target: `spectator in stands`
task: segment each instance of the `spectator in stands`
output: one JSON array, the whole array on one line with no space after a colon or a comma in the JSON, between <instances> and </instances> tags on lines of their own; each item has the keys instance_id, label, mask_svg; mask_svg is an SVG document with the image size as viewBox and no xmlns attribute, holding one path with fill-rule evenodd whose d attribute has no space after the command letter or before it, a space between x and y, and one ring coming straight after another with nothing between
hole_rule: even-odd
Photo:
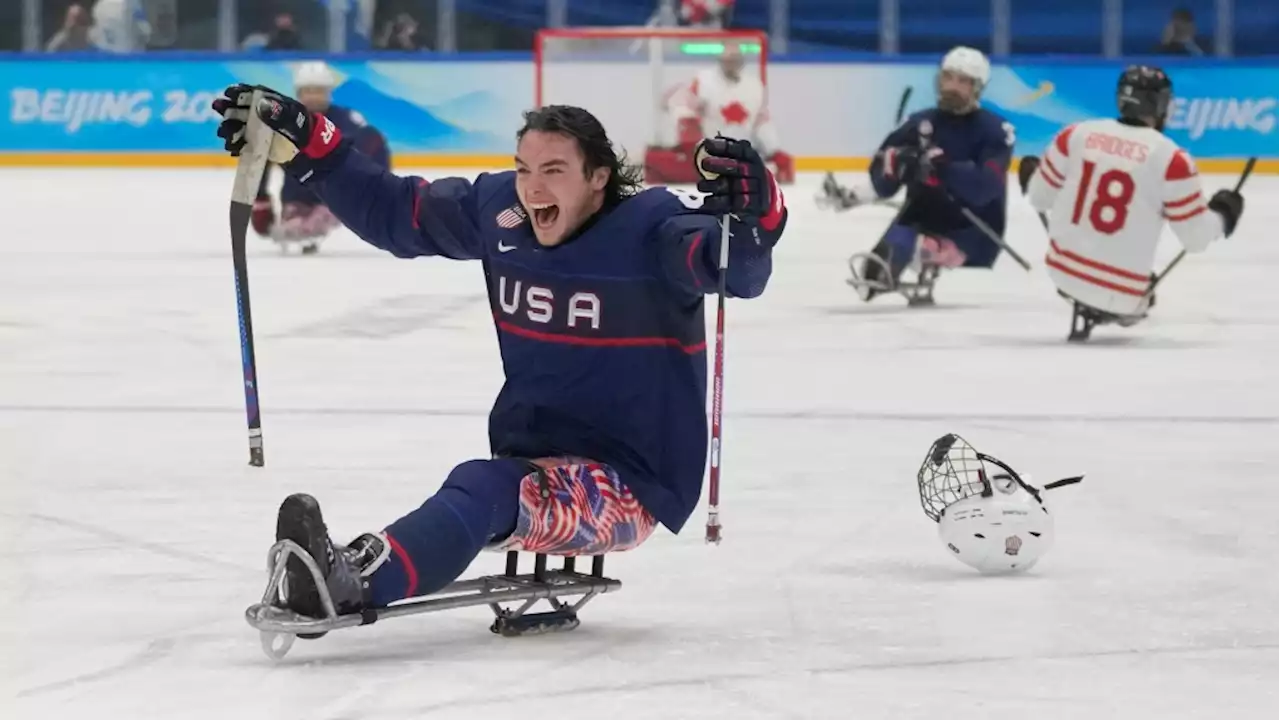
<instances>
[{"instance_id":1,"label":"spectator in stands","mask_svg":"<svg viewBox=\"0 0 1280 720\"><path fill-rule=\"evenodd\" d=\"M731 17L734 4L734 0L679 0L679 25L697 28L722 29L728 26Z\"/></svg>"},{"instance_id":2,"label":"spectator in stands","mask_svg":"<svg viewBox=\"0 0 1280 720\"><path fill-rule=\"evenodd\" d=\"M1186 8L1179 8L1174 10L1162 33L1161 42L1157 49L1158 53L1168 55L1204 55L1204 51L1200 48L1195 39L1197 29L1192 12Z\"/></svg>"},{"instance_id":3,"label":"spectator in stands","mask_svg":"<svg viewBox=\"0 0 1280 720\"><path fill-rule=\"evenodd\" d=\"M146 15L142 0L95 0L91 9L92 25L89 35L91 44L98 50L115 53L129 53L146 51L152 33L152 29Z\"/></svg>"},{"instance_id":4,"label":"spectator in stands","mask_svg":"<svg viewBox=\"0 0 1280 720\"><path fill-rule=\"evenodd\" d=\"M266 50L302 50L301 38L294 25L294 18L290 13L281 12L274 18L274 28L266 46Z\"/></svg>"},{"instance_id":5,"label":"spectator in stands","mask_svg":"<svg viewBox=\"0 0 1280 720\"><path fill-rule=\"evenodd\" d=\"M646 24L651 27L683 27L718 30L728 27L731 18L735 0L661 0Z\"/></svg>"},{"instance_id":6,"label":"spectator in stands","mask_svg":"<svg viewBox=\"0 0 1280 720\"><path fill-rule=\"evenodd\" d=\"M375 47L392 51L412 52L427 49L425 43L418 34L420 24L408 13L399 13L394 20L387 23L375 41Z\"/></svg>"},{"instance_id":7,"label":"spectator in stands","mask_svg":"<svg viewBox=\"0 0 1280 720\"><path fill-rule=\"evenodd\" d=\"M46 48L47 52L74 51L82 51L90 49L92 45L89 34L91 25L89 16L84 7L77 3L67 8L62 28L49 40Z\"/></svg>"}]
</instances>

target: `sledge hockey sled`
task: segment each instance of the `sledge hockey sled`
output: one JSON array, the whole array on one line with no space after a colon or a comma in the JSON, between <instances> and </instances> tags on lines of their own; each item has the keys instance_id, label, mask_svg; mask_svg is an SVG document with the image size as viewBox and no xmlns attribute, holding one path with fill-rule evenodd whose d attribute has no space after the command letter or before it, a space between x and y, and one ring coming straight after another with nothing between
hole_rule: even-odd
<instances>
[{"instance_id":1,"label":"sledge hockey sled","mask_svg":"<svg viewBox=\"0 0 1280 720\"><path fill-rule=\"evenodd\" d=\"M259 631L263 651L270 659L279 660L286 655L296 638L314 639L334 630L371 624L382 619L476 606L488 605L496 615L490 631L508 637L574 630L579 624L578 611L596 595L620 590L621 582L604 576L604 556L593 556L589 574L576 571L576 557L565 556L562 569L548 569L546 555L535 554L533 573L518 573L519 552L507 551L504 574L456 581L437 593L402 601L385 608L371 608L356 614L338 615L319 566L302 547L289 540L282 540L271 547L268 554L268 584L260 602L245 609L245 618L249 625ZM326 615L322 618L305 617L283 607L286 562L290 556L298 558L313 576ZM549 611L529 612L541 599L551 606Z\"/></svg>"},{"instance_id":2,"label":"sledge hockey sled","mask_svg":"<svg viewBox=\"0 0 1280 720\"><path fill-rule=\"evenodd\" d=\"M855 289L861 299L868 301L881 294L895 292L901 293L906 299L910 307L931 306L935 304L933 292L939 269L937 265L924 265L919 268L914 282L894 281L888 263L881 257L873 253L856 253L850 257L848 262L851 276L846 282ZM873 263L879 272L869 279L867 270Z\"/></svg>"},{"instance_id":3,"label":"sledge hockey sled","mask_svg":"<svg viewBox=\"0 0 1280 720\"><path fill-rule=\"evenodd\" d=\"M1124 327L1132 327L1147 317L1147 312L1136 315L1118 315L1101 311L1072 299L1064 293L1058 293L1071 302L1073 311L1071 329L1067 338L1069 342L1078 343L1088 341L1095 326L1114 324ZM1154 295L1146 309L1149 310L1154 303Z\"/></svg>"}]
</instances>

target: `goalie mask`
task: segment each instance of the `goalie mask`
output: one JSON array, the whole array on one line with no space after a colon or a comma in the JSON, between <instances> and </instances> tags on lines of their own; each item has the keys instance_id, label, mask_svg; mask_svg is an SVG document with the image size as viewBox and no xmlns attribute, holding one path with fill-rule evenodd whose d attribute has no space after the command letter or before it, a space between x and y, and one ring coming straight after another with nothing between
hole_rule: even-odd
<instances>
[{"instance_id":1,"label":"goalie mask","mask_svg":"<svg viewBox=\"0 0 1280 720\"><path fill-rule=\"evenodd\" d=\"M1051 547L1054 535L1053 517L1041 496L1042 491L1028 484L1010 467L996 458L979 452L957 435L948 434L934 442L917 475L922 506L927 516L938 523L939 535L949 555L985 574L1011 573L1025 570L1035 565ZM1081 481L1082 476L1050 483L1045 490Z\"/></svg>"}]
</instances>

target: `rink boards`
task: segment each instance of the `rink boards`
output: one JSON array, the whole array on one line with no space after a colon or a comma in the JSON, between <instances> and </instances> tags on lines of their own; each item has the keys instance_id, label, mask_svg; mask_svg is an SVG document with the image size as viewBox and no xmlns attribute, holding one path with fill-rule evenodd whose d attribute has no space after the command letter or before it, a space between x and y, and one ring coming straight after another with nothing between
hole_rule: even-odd
<instances>
[{"instance_id":1,"label":"rink boards","mask_svg":"<svg viewBox=\"0 0 1280 720\"><path fill-rule=\"evenodd\" d=\"M0 115L0 166L78 166L199 167L224 166L210 102L226 84L245 82L289 90L292 68L307 58L288 54L267 62L263 55L157 54L134 56L69 55L18 60L16 55L0 59L3 111ZM387 136L399 167L494 167L508 164L520 113L533 105L535 66L517 54L452 60L425 60L420 56L350 56L331 63L340 78L334 101L360 111ZM893 125L893 113L905 87L913 88L909 112L932 104L933 61L887 62L859 55L829 55L798 60L773 60L769 67L770 106L785 148L796 157L799 170L859 170ZM1258 172L1277 171L1277 90L1280 80L1275 64L1234 61L1161 59L1175 81L1175 98L1167 130L1171 137L1189 149L1207 172L1235 172L1246 157L1259 156ZM1125 60L1033 60L995 65L983 103L1010 120L1016 156L1039 153L1062 125L1114 114L1114 81ZM648 99L655 75L642 58L605 58L555 64L542 72L551 100L584 106L598 114L617 144L637 158L661 121ZM707 59L666 65L663 81L691 76Z\"/></svg>"}]
</instances>

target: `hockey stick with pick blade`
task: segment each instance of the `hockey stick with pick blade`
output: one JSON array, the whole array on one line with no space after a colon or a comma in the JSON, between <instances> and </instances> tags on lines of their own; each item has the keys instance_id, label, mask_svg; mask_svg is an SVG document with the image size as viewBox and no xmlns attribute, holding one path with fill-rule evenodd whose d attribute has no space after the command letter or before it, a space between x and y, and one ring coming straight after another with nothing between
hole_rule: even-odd
<instances>
[{"instance_id":1,"label":"hockey stick with pick blade","mask_svg":"<svg viewBox=\"0 0 1280 720\"><path fill-rule=\"evenodd\" d=\"M1153 294L1156 288L1165 278L1187 255L1186 249L1180 251L1175 257L1152 281L1146 293L1147 297ZM1250 157L1246 163L1241 175L1233 191L1239 193L1252 173L1258 157Z\"/></svg>"},{"instance_id":2,"label":"hockey stick with pick blade","mask_svg":"<svg viewBox=\"0 0 1280 720\"><path fill-rule=\"evenodd\" d=\"M230 230L234 271L249 448L251 466L262 467L265 463L258 391L258 383L247 265L247 232L257 191L268 160L273 131L259 117L257 109L263 95L260 90L253 93L245 130L245 144L239 155L229 210Z\"/></svg>"},{"instance_id":3,"label":"hockey stick with pick blade","mask_svg":"<svg viewBox=\"0 0 1280 720\"><path fill-rule=\"evenodd\" d=\"M720 219L721 233L718 264L716 328L712 399L712 417L708 501L708 517L705 532L705 542L719 545L721 539L721 524L719 518L719 510L723 432L724 351L725 339L725 311L727 292L727 271L729 259L730 227L731 215L727 214ZM702 160L706 155L705 147L699 145L694 158L695 167L705 180L715 179L716 175L702 168Z\"/></svg>"}]
</instances>

